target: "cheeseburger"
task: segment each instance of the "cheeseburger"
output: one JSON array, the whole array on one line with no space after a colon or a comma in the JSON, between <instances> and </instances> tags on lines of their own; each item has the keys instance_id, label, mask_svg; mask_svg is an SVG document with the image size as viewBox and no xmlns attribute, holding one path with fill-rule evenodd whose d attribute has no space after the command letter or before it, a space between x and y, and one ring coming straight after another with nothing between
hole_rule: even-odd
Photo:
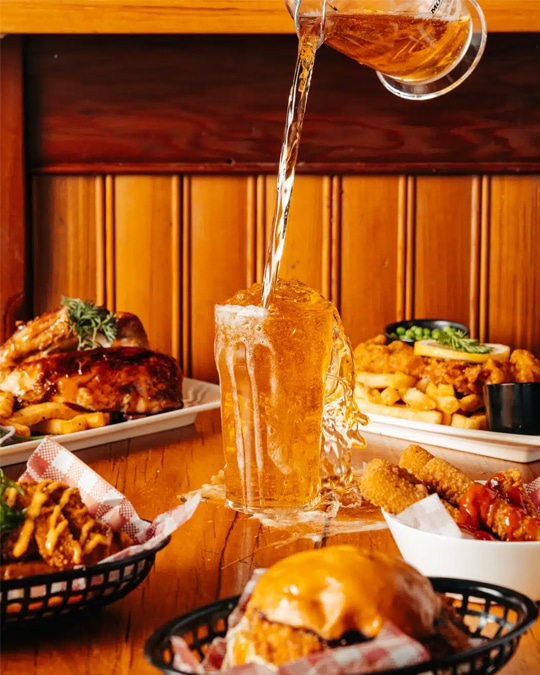
<instances>
[{"instance_id":1,"label":"cheeseburger","mask_svg":"<svg viewBox=\"0 0 540 675\"><path fill-rule=\"evenodd\" d=\"M429 580L408 564L397 558L347 545L340 545L295 554L280 561L265 571L257 582L240 622L229 630L227 637L227 654L223 665L228 667L248 663L262 663L276 666L323 650L362 642L375 638L386 622L390 622L408 636L421 642L430 650L434 637L442 638L449 653L469 645L466 632L452 624L452 615L444 599L434 591ZM436 639L436 651L441 654L440 639Z\"/></svg>"}]
</instances>

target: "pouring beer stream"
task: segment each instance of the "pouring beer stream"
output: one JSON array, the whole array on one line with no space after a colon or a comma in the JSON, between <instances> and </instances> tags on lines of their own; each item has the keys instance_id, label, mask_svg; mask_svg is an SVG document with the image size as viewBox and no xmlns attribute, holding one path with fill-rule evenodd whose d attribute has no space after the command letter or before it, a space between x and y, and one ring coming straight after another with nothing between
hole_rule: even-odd
<instances>
[{"instance_id":1,"label":"pouring beer stream","mask_svg":"<svg viewBox=\"0 0 540 675\"><path fill-rule=\"evenodd\" d=\"M354 396L354 367L352 350L336 308L320 294L300 282L278 278L284 247L301 134L317 50L323 43L376 70L383 85L399 97L415 99L433 98L453 89L473 71L484 50L486 31L482 13L474 0L368 0L364 3L348 0L287 0L287 7L294 18L299 40L297 61L289 99L278 172L276 206L262 283L240 292L215 310L215 355L220 377L224 450L226 503L237 510L255 514L292 512L337 500L344 503L356 493L351 461L353 449L366 446L359 429L368 420L358 409Z\"/></svg>"}]
</instances>

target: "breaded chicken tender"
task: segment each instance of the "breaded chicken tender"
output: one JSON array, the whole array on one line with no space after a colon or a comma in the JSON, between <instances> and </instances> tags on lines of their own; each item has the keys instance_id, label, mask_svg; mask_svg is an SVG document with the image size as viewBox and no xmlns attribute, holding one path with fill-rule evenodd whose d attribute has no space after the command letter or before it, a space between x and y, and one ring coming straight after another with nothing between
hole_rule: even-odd
<instances>
[{"instance_id":1,"label":"breaded chicken tender","mask_svg":"<svg viewBox=\"0 0 540 675\"><path fill-rule=\"evenodd\" d=\"M495 489L473 482L460 501L460 516L458 524L470 529L487 529L504 541L540 541L540 518L528 515L524 508L509 503L504 497L500 497Z\"/></svg>"},{"instance_id":2,"label":"breaded chicken tender","mask_svg":"<svg viewBox=\"0 0 540 675\"><path fill-rule=\"evenodd\" d=\"M538 510L526 491L523 482L520 470L511 468L500 472L491 477L487 483L491 487L495 488L502 496L512 503L522 506L528 514L533 517L537 517L540 515Z\"/></svg>"},{"instance_id":3,"label":"breaded chicken tender","mask_svg":"<svg viewBox=\"0 0 540 675\"><path fill-rule=\"evenodd\" d=\"M418 483L414 483L405 471L383 459L372 459L365 467L360 480L360 486L363 496L374 505L382 508L389 513L397 514L429 495L426 487Z\"/></svg>"}]
</instances>

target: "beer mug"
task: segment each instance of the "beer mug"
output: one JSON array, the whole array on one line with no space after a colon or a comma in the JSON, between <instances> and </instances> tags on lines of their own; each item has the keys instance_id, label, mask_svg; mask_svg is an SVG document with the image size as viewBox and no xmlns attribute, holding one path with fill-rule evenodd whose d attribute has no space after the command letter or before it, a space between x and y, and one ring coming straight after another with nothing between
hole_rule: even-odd
<instances>
[{"instance_id":1,"label":"beer mug","mask_svg":"<svg viewBox=\"0 0 540 675\"><path fill-rule=\"evenodd\" d=\"M386 88L399 97L409 99L430 99L447 93L464 81L476 67L484 51L487 37L485 16L475 0L286 0L287 8L295 20L296 30L299 36L307 31L320 35L320 41L364 65L373 68Z\"/></svg>"},{"instance_id":2,"label":"beer mug","mask_svg":"<svg viewBox=\"0 0 540 675\"><path fill-rule=\"evenodd\" d=\"M315 291L298 281L279 279L270 310L261 306L262 288L260 283L239 292L227 302L215 306L215 356L220 380L222 429L225 464L224 472L226 504L237 511L275 516L311 508L318 503L322 489L337 491L346 489L352 481L351 452L365 446L359 427L367 421L358 409L354 397L354 374L351 349L336 308Z\"/></svg>"}]
</instances>

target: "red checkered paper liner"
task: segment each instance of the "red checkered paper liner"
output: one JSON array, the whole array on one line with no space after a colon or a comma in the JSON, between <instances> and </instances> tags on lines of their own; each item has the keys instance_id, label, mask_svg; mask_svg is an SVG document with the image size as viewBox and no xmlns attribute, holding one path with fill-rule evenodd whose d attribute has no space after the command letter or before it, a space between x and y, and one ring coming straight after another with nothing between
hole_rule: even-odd
<instances>
[{"instance_id":1,"label":"red checkered paper liner","mask_svg":"<svg viewBox=\"0 0 540 675\"><path fill-rule=\"evenodd\" d=\"M540 476L530 483L525 485L525 488L528 494L532 501L535 505L539 513L540 518Z\"/></svg>"},{"instance_id":2,"label":"red checkered paper liner","mask_svg":"<svg viewBox=\"0 0 540 675\"><path fill-rule=\"evenodd\" d=\"M125 559L144 551L151 550L161 543L168 536L191 518L201 500L201 495L197 494L184 503L158 516L150 523L140 518L129 500L75 455L50 438L45 438L28 459L26 470L19 480L32 480L39 481L47 479L63 482L69 486L78 488L82 499L92 516L109 525L113 530L122 531L130 535L137 543L103 560L98 564Z\"/></svg>"},{"instance_id":3,"label":"red checkered paper liner","mask_svg":"<svg viewBox=\"0 0 540 675\"><path fill-rule=\"evenodd\" d=\"M200 675L217 671L224 675L343 675L352 674L357 675L413 665L429 660L429 653L421 644L408 637L388 622L375 639L363 643L330 649L296 660L275 668L271 668L262 664L249 664L221 669L225 655L227 643L226 638L218 638L214 639L201 665L184 640L178 636L171 636L170 643L174 655L172 664L175 669ZM236 626L243 616L247 603L257 581L266 569L258 569L254 574L244 589L237 606L229 616L228 625L229 630Z\"/></svg>"}]
</instances>

